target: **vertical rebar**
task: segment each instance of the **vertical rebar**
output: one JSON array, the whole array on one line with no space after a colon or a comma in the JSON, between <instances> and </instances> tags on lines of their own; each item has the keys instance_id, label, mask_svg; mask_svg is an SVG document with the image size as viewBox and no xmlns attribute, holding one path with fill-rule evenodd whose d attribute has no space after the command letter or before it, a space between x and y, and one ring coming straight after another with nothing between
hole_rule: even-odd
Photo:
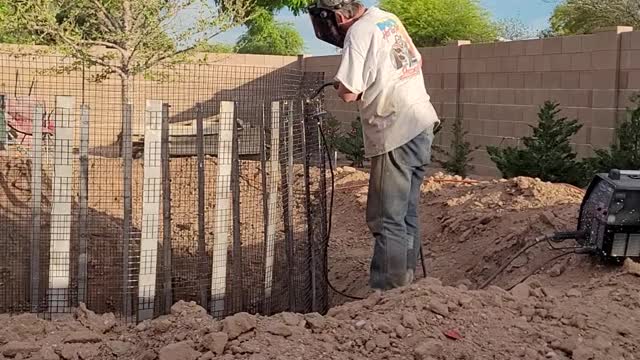
<instances>
[{"instance_id":1,"label":"vertical rebar","mask_svg":"<svg viewBox=\"0 0 640 360\"><path fill-rule=\"evenodd\" d=\"M165 314L169 313L172 305L172 260L171 237L171 191L169 141L169 105L164 103L162 107L161 149L162 177L163 199L163 288L163 310Z\"/></svg>"},{"instance_id":2,"label":"vertical rebar","mask_svg":"<svg viewBox=\"0 0 640 360\"><path fill-rule=\"evenodd\" d=\"M132 219L132 104L123 104L122 125L122 146L123 168L123 236L122 250L123 282L122 287L123 315L128 322L132 314L130 290L129 288L130 242Z\"/></svg>"},{"instance_id":3,"label":"vertical rebar","mask_svg":"<svg viewBox=\"0 0 640 360\"><path fill-rule=\"evenodd\" d=\"M78 303L86 303L87 283L87 257L88 225L88 193L89 163L88 159L89 139L89 109L88 105L81 105L80 124L80 177L79 200L79 247L78 270Z\"/></svg>"},{"instance_id":4,"label":"vertical rebar","mask_svg":"<svg viewBox=\"0 0 640 360\"><path fill-rule=\"evenodd\" d=\"M197 149L198 203L198 255L199 301L201 306L208 309L208 301L206 277L207 271L205 265L207 264L205 234L205 169L204 146L203 113L203 107L201 103L197 103L196 108L196 145Z\"/></svg>"},{"instance_id":5,"label":"vertical rebar","mask_svg":"<svg viewBox=\"0 0 640 360\"><path fill-rule=\"evenodd\" d=\"M265 259L268 251L268 232L269 220L268 201L266 193L268 188L267 179L267 171L266 136L265 132L267 131L265 117L266 119L265 106L263 103L262 108L262 112L260 130L260 151L261 173L262 191L263 221L263 229L264 235L263 239L265 246ZM264 306L263 313L268 313L268 309L270 308L270 300L266 296L266 289L265 287Z\"/></svg>"},{"instance_id":6,"label":"vertical rebar","mask_svg":"<svg viewBox=\"0 0 640 360\"><path fill-rule=\"evenodd\" d=\"M289 299L290 311L296 311L296 296L295 283L293 269L295 268L294 255L294 241L293 218L293 206L294 202L293 183L294 153L294 128L293 107L291 102L287 102L287 151L286 176L282 178L287 182L286 190L287 188L287 201L284 214L285 221L285 232L286 252L288 267L291 270L287 272L289 295Z\"/></svg>"},{"instance_id":7,"label":"vertical rebar","mask_svg":"<svg viewBox=\"0 0 640 360\"><path fill-rule=\"evenodd\" d=\"M317 311L317 299L316 293L317 289L316 284L316 259L314 237L313 218L311 202L310 173L310 152L307 148L309 144L308 138L309 132L307 128L311 122L310 115L305 107L304 102L301 102L301 107L304 117L302 127L302 152L304 164L305 201L306 217L306 230L307 242L309 250L309 256L311 261L310 268L312 295L312 306L311 311L313 312Z\"/></svg>"},{"instance_id":8,"label":"vertical rebar","mask_svg":"<svg viewBox=\"0 0 640 360\"><path fill-rule=\"evenodd\" d=\"M40 307L40 246L41 224L42 170L42 121L44 113L42 104L36 104L33 116L33 129L32 134L33 138L32 151L32 163L31 186L32 201L31 206L32 211L31 252L30 266L31 274L31 293L30 299L32 312L38 312Z\"/></svg>"},{"instance_id":9,"label":"vertical rebar","mask_svg":"<svg viewBox=\"0 0 640 360\"><path fill-rule=\"evenodd\" d=\"M232 209L233 215L233 250L232 252L234 271L236 275L236 281L234 284L234 292L237 297L238 301L235 308L236 312L244 310L244 276L242 270L242 249L240 227L241 206L240 195L240 172L239 149L239 139L237 118L234 113L232 120L232 168L231 181L233 205Z\"/></svg>"}]
</instances>

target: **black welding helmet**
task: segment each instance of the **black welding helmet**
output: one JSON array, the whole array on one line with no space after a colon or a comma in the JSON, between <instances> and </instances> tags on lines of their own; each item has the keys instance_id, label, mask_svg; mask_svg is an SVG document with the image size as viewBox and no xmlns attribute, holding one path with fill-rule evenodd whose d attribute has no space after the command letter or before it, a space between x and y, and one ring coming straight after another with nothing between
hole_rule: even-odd
<instances>
[{"instance_id":1,"label":"black welding helmet","mask_svg":"<svg viewBox=\"0 0 640 360\"><path fill-rule=\"evenodd\" d=\"M346 34L341 31L337 23L337 19L335 14L335 10L339 10L342 6L357 2L359 0L317 0L316 3L311 5L307 8L309 13L316 37L321 40L333 45L339 48L343 48Z\"/></svg>"}]
</instances>

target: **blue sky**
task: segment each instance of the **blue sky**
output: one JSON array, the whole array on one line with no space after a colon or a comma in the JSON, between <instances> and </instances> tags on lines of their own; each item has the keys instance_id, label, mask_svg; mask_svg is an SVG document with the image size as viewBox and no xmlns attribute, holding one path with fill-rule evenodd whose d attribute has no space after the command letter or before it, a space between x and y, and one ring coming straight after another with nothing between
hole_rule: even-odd
<instances>
[{"instance_id":1,"label":"blue sky","mask_svg":"<svg viewBox=\"0 0 640 360\"><path fill-rule=\"evenodd\" d=\"M547 27L549 17L554 7L553 1L543 0L480 0L483 6L491 12L495 19L512 18L517 18L534 30L539 30ZM320 41L315 38L312 27L306 15L296 17L287 11L283 11L278 14L279 20L293 23L304 38L305 42L305 53L312 55L327 55L336 53L333 47ZM220 42L233 43L244 30L239 28L221 35L216 40ZM363 0L368 5L375 5L378 0Z\"/></svg>"}]
</instances>

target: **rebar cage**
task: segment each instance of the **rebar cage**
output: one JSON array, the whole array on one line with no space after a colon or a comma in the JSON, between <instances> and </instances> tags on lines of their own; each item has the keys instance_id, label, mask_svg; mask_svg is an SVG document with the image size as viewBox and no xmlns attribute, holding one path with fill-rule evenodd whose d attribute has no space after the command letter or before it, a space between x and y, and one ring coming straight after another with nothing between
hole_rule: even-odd
<instances>
[{"instance_id":1,"label":"rebar cage","mask_svg":"<svg viewBox=\"0 0 640 360\"><path fill-rule=\"evenodd\" d=\"M131 323L167 313L178 300L195 301L218 318L241 311L268 314L286 311L326 312L328 301L326 278L327 202L328 197L326 159L318 127L303 99L323 80L323 73L303 73L297 64L276 68L196 63L160 67L130 79L114 76L97 67L87 68L61 56L0 53L0 126L7 131L0 132L0 302L0 312L32 312L47 315L69 312L81 303L98 313L113 312Z\"/></svg>"}]
</instances>

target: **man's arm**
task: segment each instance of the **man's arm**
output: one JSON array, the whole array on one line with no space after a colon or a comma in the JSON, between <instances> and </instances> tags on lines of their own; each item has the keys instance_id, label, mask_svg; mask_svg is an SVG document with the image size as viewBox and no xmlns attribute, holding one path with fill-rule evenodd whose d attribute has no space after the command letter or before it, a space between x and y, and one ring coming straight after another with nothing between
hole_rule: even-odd
<instances>
[{"instance_id":1,"label":"man's arm","mask_svg":"<svg viewBox=\"0 0 640 360\"><path fill-rule=\"evenodd\" d=\"M359 101L361 97L361 94L355 94L353 93L348 89L340 82L336 82L334 85L337 91L339 97L345 102L349 103Z\"/></svg>"}]
</instances>

